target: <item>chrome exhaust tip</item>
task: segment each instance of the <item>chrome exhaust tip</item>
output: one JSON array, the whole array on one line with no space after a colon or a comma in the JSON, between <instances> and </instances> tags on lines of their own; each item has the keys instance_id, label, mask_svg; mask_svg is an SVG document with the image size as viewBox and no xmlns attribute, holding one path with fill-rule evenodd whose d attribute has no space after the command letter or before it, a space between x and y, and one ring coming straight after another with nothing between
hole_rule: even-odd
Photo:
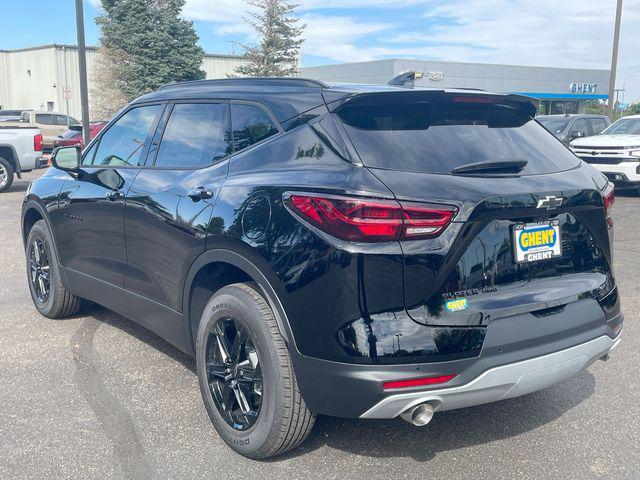
<instances>
[{"instance_id":1,"label":"chrome exhaust tip","mask_svg":"<svg viewBox=\"0 0 640 480\"><path fill-rule=\"evenodd\" d=\"M422 426L426 425L430 422L433 417L434 409L432 405L428 403L423 403L408 409L404 412L400 414L401 418L411 424L415 426Z\"/></svg>"}]
</instances>

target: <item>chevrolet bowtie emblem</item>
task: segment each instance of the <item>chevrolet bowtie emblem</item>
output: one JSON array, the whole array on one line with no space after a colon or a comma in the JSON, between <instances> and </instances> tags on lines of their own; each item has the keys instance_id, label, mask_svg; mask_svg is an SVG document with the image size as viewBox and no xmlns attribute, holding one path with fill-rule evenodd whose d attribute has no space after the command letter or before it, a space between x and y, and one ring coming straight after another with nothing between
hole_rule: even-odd
<instances>
[{"instance_id":1,"label":"chevrolet bowtie emblem","mask_svg":"<svg viewBox=\"0 0 640 480\"><path fill-rule=\"evenodd\" d=\"M563 202L563 198L559 198L555 196L551 196L547 195L544 199L539 199L536 208L540 209L541 208L545 208L548 210L552 210L557 208L561 206Z\"/></svg>"}]
</instances>

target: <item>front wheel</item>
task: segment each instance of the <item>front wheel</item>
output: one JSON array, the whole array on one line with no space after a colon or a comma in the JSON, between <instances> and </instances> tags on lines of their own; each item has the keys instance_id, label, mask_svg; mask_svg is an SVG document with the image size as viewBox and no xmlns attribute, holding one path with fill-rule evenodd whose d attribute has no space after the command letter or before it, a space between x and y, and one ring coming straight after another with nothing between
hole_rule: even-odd
<instances>
[{"instance_id":1,"label":"front wheel","mask_svg":"<svg viewBox=\"0 0 640 480\"><path fill-rule=\"evenodd\" d=\"M306 439L314 424L314 417L309 411L299 391L288 350L269 305L251 284L237 283L223 288L214 294L204 309L199 326L196 343L196 360L200 387L206 409L215 428L224 441L234 450L244 456L255 459L263 459L278 455L295 448Z\"/></svg>"},{"instance_id":2,"label":"front wheel","mask_svg":"<svg viewBox=\"0 0 640 480\"><path fill-rule=\"evenodd\" d=\"M37 310L44 316L55 319L62 318L78 313L81 307L82 299L67 291L61 280L59 264L51 234L44 220L38 220L29 231L26 248L26 260L27 278L32 300Z\"/></svg>"},{"instance_id":3,"label":"front wheel","mask_svg":"<svg viewBox=\"0 0 640 480\"><path fill-rule=\"evenodd\" d=\"M10 187L13 182L14 178L14 171L13 167L10 162L0 156L0 193L6 191Z\"/></svg>"}]
</instances>

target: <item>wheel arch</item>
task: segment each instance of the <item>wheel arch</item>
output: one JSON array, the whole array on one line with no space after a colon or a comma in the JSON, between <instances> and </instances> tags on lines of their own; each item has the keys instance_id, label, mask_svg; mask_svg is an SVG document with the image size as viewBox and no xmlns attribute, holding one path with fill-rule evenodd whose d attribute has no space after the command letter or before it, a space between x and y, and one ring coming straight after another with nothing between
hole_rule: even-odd
<instances>
[{"instance_id":1,"label":"wheel arch","mask_svg":"<svg viewBox=\"0 0 640 480\"><path fill-rule=\"evenodd\" d=\"M198 257L192 265L187 275L183 292L183 310L186 326L189 330L189 336L192 340L192 349L194 336L196 334L200 318L192 318L192 296L196 280L201 272L213 266L227 266L233 269L235 274L242 273L245 277L235 281L250 281L255 283L268 303L273 312L281 334L290 348L295 350L295 346L286 312L279 296L265 272L254 262L237 252L226 249L213 249L205 252ZM234 280L225 284L235 283Z\"/></svg>"}]
</instances>

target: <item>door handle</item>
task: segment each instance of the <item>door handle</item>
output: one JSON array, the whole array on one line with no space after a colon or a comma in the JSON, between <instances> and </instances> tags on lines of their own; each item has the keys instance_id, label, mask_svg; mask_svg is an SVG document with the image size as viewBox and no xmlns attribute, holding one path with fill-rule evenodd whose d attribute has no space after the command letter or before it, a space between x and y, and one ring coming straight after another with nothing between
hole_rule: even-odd
<instances>
[{"instance_id":1,"label":"door handle","mask_svg":"<svg viewBox=\"0 0 640 480\"><path fill-rule=\"evenodd\" d=\"M209 199L213 197L213 192L201 186L200 187L189 189L186 195L191 198L195 202L200 200Z\"/></svg>"},{"instance_id":2,"label":"door handle","mask_svg":"<svg viewBox=\"0 0 640 480\"><path fill-rule=\"evenodd\" d=\"M114 190L107 192L105 196L109 200L113 202L114 201L125 198L125 194L122 191L118 190Z\"/></svg>"}]
</instances>

